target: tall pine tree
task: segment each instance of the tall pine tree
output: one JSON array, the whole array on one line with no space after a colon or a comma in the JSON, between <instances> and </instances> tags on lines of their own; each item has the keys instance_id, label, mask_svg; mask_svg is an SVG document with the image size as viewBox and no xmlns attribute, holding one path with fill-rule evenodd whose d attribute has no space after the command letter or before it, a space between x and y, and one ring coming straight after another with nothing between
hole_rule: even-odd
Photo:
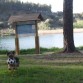
<instances>
[{"instance_id":1,"label":"tall pine tree","mask_svg":"<svg viewBox=\"0 0 83 83\"><path fill-rule=\"evenodd\" d=\"M63 21L64 23L63 28L64 42L64 52L75 52L76 51L74 43L73 32L73 0L64 0L63 7Z\"/></svg>"}]
</instances>

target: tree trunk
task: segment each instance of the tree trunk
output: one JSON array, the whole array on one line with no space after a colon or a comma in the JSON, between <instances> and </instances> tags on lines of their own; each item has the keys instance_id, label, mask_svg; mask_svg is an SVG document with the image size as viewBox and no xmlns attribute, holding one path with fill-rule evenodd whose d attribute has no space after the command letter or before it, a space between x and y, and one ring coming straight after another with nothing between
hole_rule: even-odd
<instances>
[{"instance_id":1,"label":"tree trunk","mask_svg":"<svg viewBox=\"0 0 83 83\"><path fill-rule=\"evenodd\" d=\"M63 9L63 23L64 21L63 28L64 42L64 52L72 52L77 51L75 49L73 35L73 0L64 0Z\"/></svg>"}]
</instances>

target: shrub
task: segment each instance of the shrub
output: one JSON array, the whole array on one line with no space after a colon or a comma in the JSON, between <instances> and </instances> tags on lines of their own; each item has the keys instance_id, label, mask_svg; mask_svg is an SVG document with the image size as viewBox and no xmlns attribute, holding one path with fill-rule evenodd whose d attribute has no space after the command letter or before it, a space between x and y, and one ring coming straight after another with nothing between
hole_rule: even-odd
<instances>
[{"instance_id":1,"label":"shrub","mask_svg":"<svg viewBox=\"0 0 83 83\"><path fill-rule=\"evenodd\" d=\"M74 28L83 28L83 20L79 20L73 24Z\"/></svg>"}]
</instances>

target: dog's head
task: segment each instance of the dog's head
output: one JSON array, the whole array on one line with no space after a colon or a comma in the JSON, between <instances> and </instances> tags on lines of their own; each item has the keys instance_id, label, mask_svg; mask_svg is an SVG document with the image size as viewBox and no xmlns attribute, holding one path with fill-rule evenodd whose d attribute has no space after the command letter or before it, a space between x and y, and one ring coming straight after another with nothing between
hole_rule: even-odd
<instances>
[{"instance_id":1,"label":"dog's head","mask_svg":"<svg viewBox=\"0 0 83 83\"><path fill-rule=\"evenodd\" d=\"M13 51L9 51L8 53L7 51L7 55L9 58L13 58L15 56L15 52Z\"/></svg>"}]
</instances>

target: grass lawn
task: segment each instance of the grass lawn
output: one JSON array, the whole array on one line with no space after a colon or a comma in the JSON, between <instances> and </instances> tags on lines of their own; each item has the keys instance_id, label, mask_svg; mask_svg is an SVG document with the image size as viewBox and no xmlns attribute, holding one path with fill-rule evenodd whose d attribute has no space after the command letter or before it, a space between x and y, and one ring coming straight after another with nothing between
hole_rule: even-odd
<instances>
[{"instance_id":1,"label":"grass lawn","mask_svg":"<svg viewBox=\"0 0 83 83\"><path fill-rule=\"evenodd\" d=\"M18 70L13 71L9 71L7 68L6 59L7 59L6 55L0 55L0 83L83 83L83 55L81 54L55 54L51 55L47 54L49 55L19 55L20 61L20 68L19 66Z\"/></svg>"}]
</instances>

